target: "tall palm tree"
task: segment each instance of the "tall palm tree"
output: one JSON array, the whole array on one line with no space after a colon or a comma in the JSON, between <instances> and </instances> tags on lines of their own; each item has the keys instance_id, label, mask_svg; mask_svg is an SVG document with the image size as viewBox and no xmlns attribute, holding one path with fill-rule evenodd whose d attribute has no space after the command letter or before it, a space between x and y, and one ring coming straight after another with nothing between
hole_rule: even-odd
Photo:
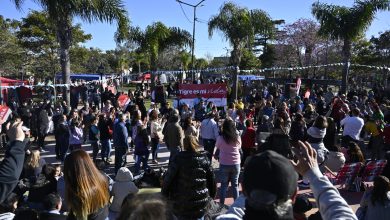
<instances>
[{"instance_id":1,"label":"tall palm tree","mask_svg":"<svg viewBox=\"0 0 390 220\"><path fill-rule=\"evenodd\" d=\"M265 11L257 9L253 10L249 10L246 8L241 7L231 2L226 2L220 9L219 14L212 16L208 23L208 30L210 39L213 35L214 31L219 30L233 47L231 54L231 63L235 66L239 66L241 60L243 48L250 46L253 42L256 34L271 35L274 30L274 25L271 18ZM237 99L237 79L238 71L235 71L233 78L233 98Z\"/></svg>"},{"instance_id":2,"label":"tall palm tree","mask_svg":"<svg viewBox=\"0 0 390 220\"><path fill-rule=\"evenodd\" d=\"M344 94L347 90L347 86L349 70L349 64L351 57L351 53L352 43L358 39L367 29L371 24L377 12L381 10L389 10L389 0L359 0L351 7L333 5L317 2L312 5L312 13L321 25L318 33L323 36L328 37L334 40L343 40L343 45L342 52L344 65L342 75L342 85L341 90Z\"/></svg>"},{"instance_id":3,"label":"tall palm tree","mask_svg":"<svg viewBox=\"0 0 390 220\"><path fill-rule=\"evenodd\" d=\"M118 40L124 39L128 30L128 19L127 12L124 7L122 0L63 0L59 1L49 0L33 0L38 4L49 14L49 18L55 23L57 33L57 37L60 47L60 61L63 81L66 85L70 83L70 57L69 52L72 41L72 22L75 17L79 17L84 21L90 23L95 21L112 23L112 22L117 21L118 29L117 36ZM70 91L68 86L64 90L64 99L70 104ZM12 0L18 9L21 9L24 0Z\"/></svg>"},{"instance_id":4,"label":"tall palm tree","mask_svg":"<svg viewBox=\"0 0 390 220\"><path fill-rule=\"evenodd\" d=\"M165 26L162 22L156 22L147 26L143 32L139 27L132 27L130 31L130 35L128 40L137 44L138 44L140 50L144 52L149 55L150 64L152 72L157 70L158 59L158 55L165 49L171 46L178 46L183 47L191 45L192 39L191 35L189 32L176 27L169 27ZM154 85L154 76L152 76L151 80L152 88Z\"/></svg>"}]
</instances>

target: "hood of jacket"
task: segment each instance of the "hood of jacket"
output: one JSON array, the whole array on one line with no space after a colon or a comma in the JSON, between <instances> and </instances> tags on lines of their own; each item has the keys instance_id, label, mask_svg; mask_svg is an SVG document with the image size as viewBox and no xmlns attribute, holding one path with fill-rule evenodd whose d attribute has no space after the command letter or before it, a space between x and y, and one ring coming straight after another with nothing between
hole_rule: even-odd
<instances>
[{"instance_id":1,"label":"hood of jacket","mask_svg":"<svg viewBox=\"0 0 390 220\"><path fill-rule=\"evenodd\" d=\"M133 181L133 175L129 169L125 167L121 167L118 171L116 176L115 179L118 182L126 182Z\"/></svg>"}]
</instances>

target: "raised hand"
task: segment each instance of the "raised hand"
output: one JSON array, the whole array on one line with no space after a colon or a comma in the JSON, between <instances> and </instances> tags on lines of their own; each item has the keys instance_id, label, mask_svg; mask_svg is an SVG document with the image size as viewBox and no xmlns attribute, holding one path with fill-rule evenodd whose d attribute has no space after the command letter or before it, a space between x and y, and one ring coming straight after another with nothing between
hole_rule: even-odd
<instances>
[{"instance_id":1,"label":"raised hand","mask_svg":"<svg viewBox=\"0 0 390 220\"><path fill-rule=\"evenodd\" d=\"M311 147L311 145L307 142L305 142L299 141L298 147L293 147L292 149L298 159L298 163L291 160L291 162L297 172L303 176L307 171L315 168L318 167L317 156L316 150Z\"/></svg>"}]
</instances>

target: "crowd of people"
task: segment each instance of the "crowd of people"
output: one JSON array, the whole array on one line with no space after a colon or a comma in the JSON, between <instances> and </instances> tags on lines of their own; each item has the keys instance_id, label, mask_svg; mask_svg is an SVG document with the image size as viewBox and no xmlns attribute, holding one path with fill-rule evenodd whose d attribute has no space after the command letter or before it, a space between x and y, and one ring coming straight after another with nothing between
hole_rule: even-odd
<instances>
[{"instance_id":1,"label":"crowd of people","mask_svg":"<svg viewBox=\"0 0 390 220\"><path fill-rule=\"evenodd\" d=\"M12 106L13 113L9 120L2 123L2 133L7 136L6 152L0 168L0 219L106 219L114 212L117 219L305 219L354 219L358 218L324 173L338 171L345 164L390 159L390 96L382 92L352 89L348 94L336 94L331 88L325 89L318 87L312 90L310 97L301 96L289 97L273 86L263 86L259 89L253 89L246 95L221 108L198 95L191 106L181 102L174 109L169 102L156 103L154 99L147 110L143 89L114 93L106 88L102 93L96 87L73 95L70 107L66 102L52 103L50 99L41 102L25 101L20 106L14 102ZM374 178L373 187L367 187L362 198L359 219L390 219L390 162L380 175ZM140 189L135 183L136 176L160 166L168 167L159 182L161 193L155 194L139 193ZM56 164L49 164L40 155L48 150L45 139L50 131L54 134ZM300 189L312 189L319 212L308 217L305 213L312 207L308 199L298 193ZM168 164L158 162L164 144L169 152ZM121 106L117 98L123 94L128 95L130 103ZM114 166L114 174L110 176L104 172L104 167ZM86 153L85 143L92 145L92 155ZM224 205L231 194L234 202L231 206ZM130 166L127 160L129 154L134 157L134 163Z\"/></svg>"}]
</instances>

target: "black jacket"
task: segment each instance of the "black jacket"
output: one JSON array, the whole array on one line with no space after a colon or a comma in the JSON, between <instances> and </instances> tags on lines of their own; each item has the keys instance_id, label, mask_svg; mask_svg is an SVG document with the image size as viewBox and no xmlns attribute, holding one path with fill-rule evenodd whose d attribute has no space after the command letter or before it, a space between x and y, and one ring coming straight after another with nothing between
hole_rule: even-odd
<instances>
[{"instance_id":1,"label":"black jacket","mask_svg":"<svg viewBox=\"0 0 390 220\"><path fill-rule=\"evenodd\" d=\"M109 210L108 205L106 205L98 210L94 213L88 215L87 219L90 220L103 220L107 219L107 218L109 214ZM74 213L70 213L67 218L67 220L74 220L78 219L72 214Z\"/></svg>"},{"instance_id":2,"label":"black jacket","mask_svg":"<svg viewBox=\"0 0 390 220\"><path fill-rule=\"evenodd\" d=\"M0 165L0 203L2 203L14 189L19 182L19 178L23 169L24 160L25 156L25 150L26 142L17 141L13 141L6 152L3 160Z\"/></svg>"},{"instance_id":3,"label":"black jacket","mask_svg":"<svg viewBox=\"0 0 390 220\"><path fill-rule=\"evenodd\" d=\"M58 214L50 213L46 212L42 212L40 215L40 220L66 220L67 218L67 216L66 215Z\"/></svg>"},{"instance_id":4,"label":"black jacket","mask_svg":"<svg viewBox=\"0 0 390 220\"><path fill-rule=\"evenodd\" d=\"M214 197L216 193L216 186L214 173L206 151L198 152L181 151L170 163L164 181L162 189L162 193L172 201L175 215L187 218L199 218L204 216L209 199Z\"/></svg>"}]
</instances>

